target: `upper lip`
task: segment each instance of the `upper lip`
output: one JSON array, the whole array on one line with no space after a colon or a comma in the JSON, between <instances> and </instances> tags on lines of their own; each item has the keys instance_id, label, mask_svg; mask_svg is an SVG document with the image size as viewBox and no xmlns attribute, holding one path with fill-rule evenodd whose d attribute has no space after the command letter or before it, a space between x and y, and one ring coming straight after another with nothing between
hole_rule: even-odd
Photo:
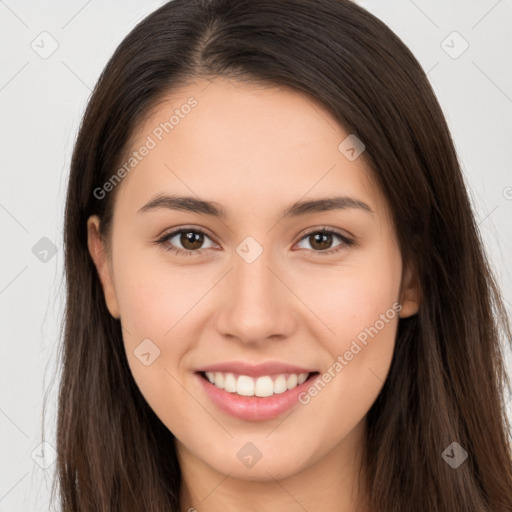
<instances>
[{"instance_id":1,"label":"upper lip","mask_svg":"<svg viewBox=\"0 0 512 512\"><path fill-rule=\"evenodd\" d=\"M203 367L198 370L200 372L210 372L233 373L255 377L266 375L279 374L284 374L289 373L294 374L311 373L317 371L286 363L275 361L270 361L256 365L241 361L232 361L230 362L226 362L214 364Z\"/></svg>"}]
</instances>

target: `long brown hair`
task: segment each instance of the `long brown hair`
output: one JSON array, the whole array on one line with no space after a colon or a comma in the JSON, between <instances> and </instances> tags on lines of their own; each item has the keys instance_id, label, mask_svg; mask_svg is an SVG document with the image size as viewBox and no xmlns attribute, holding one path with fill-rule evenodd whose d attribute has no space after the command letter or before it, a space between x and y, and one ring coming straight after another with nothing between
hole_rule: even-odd
<instances>
[{"instance_id":1,"label":"long brown hair","mask_svg":"<svg viewBox=\"0 0 512 512\"><path fill-rule=\"evenodd\" d=\"M58 406L57 449L58 485L62 511L179 511L180 471L174 445L174 436L147 405L131 374L124 349L121 324L108 313L97 273L88 252L86 222L90 215L100 215L102 236L108 239L116 190L99 200L93 192L111 178L128 147L135 128L161 98L193 78L225 76L243 81L283 86L305 93L325 105L345 129L355 134L367 145L363 157L389 204L403 260L417 268L423 299L418 314L400 320L392 364L382 391L368 413L364 464L366 493L370 512L406 512L414 510L434 512L502 512L512 510L512 459L509 424L504 403L504 390L509 388L501 342L512 343L509 321L484 251L449 130L426 75L413 55L395 34L374 16L347 0L174 0L162 6L137 25L118 47L98 81L85 112L72 157L65 216L65 263L67 301L62 348L62 373ZM455 470L441 456L454 441L467 451L468 459Z\"/></svg>"}]
</instances>

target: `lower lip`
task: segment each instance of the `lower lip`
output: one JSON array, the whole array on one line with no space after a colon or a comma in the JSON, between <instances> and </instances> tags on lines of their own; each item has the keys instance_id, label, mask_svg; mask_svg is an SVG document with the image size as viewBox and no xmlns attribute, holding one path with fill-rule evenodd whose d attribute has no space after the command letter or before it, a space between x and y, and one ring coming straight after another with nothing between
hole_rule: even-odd
<instances>
[{"instance_id":1,"label":"lower lip","mask_svg":"<svg viewBox=\"0 0 512 512\"><path fill-rule=\"evenodd\" d=\"M278 394L274 394L268 397L244 396L228 392L213 385L200 374L196 372L196 375L207 394L217 407L224 412L241 419L252 421L263 421L275 418L292 408L298 402L298 398L301 393L309 388L319 374L309 378L303 383L292 389Z\"/></svg>"}]
</instances>

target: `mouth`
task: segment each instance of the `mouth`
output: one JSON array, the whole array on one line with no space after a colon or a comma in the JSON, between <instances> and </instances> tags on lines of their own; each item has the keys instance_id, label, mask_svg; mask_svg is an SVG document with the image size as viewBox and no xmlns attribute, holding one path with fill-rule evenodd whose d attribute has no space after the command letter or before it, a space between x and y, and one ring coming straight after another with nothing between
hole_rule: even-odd
<instances>
[{"instance_id":1,"label":"mouth","mask_svg":"<svg viewBox=\"0 0 512 512\"><path fill-rule=\"evenodd\" d=\"M320 372L299 373L287 373L254 377L246 375L223 372L198 372L201 377L217 388L241 396L248 396L267 397L293 390L315 376Z\"/></svg>"},{"instance_id":2,"label":"mouth","mask_svg":"<svg viewBox=\"0 0 512 512\"><path fill-rule=\"evenodd\" d=\"M299 403L299 397L321 374L317 371L305 373L288 373L261 375L256 377L228 372L221 372L199 371L195 373L207 398L221 411L242 420L251 421L263 421L277 418Z\"/></svg>"}]
</instances>

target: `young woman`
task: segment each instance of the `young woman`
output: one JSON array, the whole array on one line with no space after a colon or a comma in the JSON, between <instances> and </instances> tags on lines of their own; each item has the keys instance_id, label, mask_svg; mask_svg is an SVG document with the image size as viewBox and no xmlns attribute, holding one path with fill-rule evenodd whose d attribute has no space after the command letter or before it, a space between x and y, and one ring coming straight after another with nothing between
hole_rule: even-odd
<instances>
[{"instance_id":1,"label":"young woman","mask_svg":"<svg viewBox=\"0 0 512 512\"><path fill-rule=\"evenodd\" d=\"M146 18L125 38L106 67L89 102L73 153L65 217L67 302L58 424L58 485L62 511L253 511L436 512L512 510L512 455L504 399L507 378L500 341L512 341L508 319L484 253L449 130L423 70L408 49L380 20L347 0L173 0Z\"/></svg>"}]
</instances>

